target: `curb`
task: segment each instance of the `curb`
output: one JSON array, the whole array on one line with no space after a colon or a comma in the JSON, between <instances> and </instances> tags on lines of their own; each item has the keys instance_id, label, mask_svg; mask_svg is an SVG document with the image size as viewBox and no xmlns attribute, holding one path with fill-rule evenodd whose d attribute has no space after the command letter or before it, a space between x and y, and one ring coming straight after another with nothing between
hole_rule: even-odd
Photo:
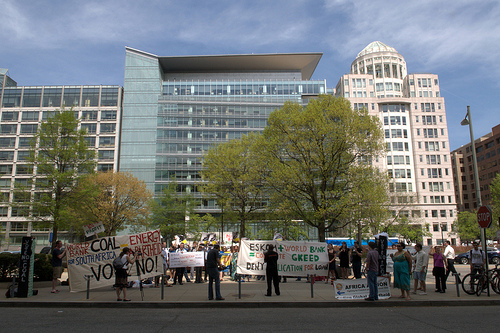
<instances>
[{"instance_id":1,"label":"curb","mask_svg":"<svg viewBox=\"0 0 500 333\"><path fill-rule=\"evenodd\" d=\"M232 301L216 302L143 302L139 301L125 302L59 302L0 301L0 308L10 307L15 308L19 307L44 308L141 308L172 309L176 309L209 308L315 308L356 308L375 307L379 308L384 307L447 307L470 306L500 306L500 300L442 300L429 300L415 301L413 300L409 302L401 301L382 300L377 302L351 301L341 301L335 302L329 301L307 302L236 302Z\"/></svg>"}]
</instances>

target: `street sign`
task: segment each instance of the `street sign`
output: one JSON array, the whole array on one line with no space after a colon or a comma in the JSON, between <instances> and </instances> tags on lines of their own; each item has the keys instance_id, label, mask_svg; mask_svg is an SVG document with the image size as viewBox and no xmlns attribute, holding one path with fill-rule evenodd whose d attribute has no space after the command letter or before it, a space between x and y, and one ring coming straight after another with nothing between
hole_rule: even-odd
<instances>
[{"instance_id":1,"label":"street sign","mask_svg":"<svg viewBox=\"0 0 500 333\"><path fill-rule=\"evenodd\" d=\"M492 214L491 209L487 206L482 206L478 209L477 214L477 219L478 223L481 228L488 228L491 226L492 218Z\"/></svg>"}]
</instances>

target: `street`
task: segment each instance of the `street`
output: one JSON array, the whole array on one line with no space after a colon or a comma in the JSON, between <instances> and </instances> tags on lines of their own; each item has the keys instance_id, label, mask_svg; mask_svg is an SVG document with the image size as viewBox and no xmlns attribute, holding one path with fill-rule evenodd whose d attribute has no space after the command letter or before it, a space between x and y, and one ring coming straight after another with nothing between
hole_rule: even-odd
<instances>
[{"instance_id":1,"label":"street","mask_svg":"<svg viewBox=\"0 0 500 333\"><path fill-rule=\"evenodd\" d=\"M107 309L82 309L2 308L2 331L7 332L96 332L169 332L173 331L210 332L251 332L269 331L280 332L329 332L333 331L350 332L427 332L450 332L497 331L500 324L500 306L481 306L471 307L462 306L458 307L404 307L374 308L337 308L319 309L297 308L245 309Z\"/></svg>"}]
</instances>

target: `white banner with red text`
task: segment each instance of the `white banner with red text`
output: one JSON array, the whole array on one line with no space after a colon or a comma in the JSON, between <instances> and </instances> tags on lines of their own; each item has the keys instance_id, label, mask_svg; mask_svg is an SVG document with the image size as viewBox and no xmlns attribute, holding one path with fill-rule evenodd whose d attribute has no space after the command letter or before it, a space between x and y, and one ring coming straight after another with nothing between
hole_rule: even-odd
<instances>
[{"instance_id":1,"label":"white banner with red text","mask_svg":"<svg viewBox=\"0 0 500 333\"><path fill-rule=\"evenodd\" d=\"M169 254L169 268L192 267L204 267L204 252L200 251L196 252L173 252Z\"/></svg>"},{"instance_id":2,"label":"white banner with red text","mask_svg":"<svg viewBox=\"0 0 500 333\"><path fill-rule=\"evenodd\" d=\"M161 253L162 248L161 243L161 234L159 229L132 235L114 236L105 237L82 243L72 244L66 244L66 253L68 261L68 272L71 292L84 291L88 288L86 280L90 275L90 288L93 289L115 284L115 274L112 263L124 247L129 247L136 254L141 251L142 256L138 257L135 263L129 266L129 276L133 279L138 279L136 277L147 278L162 274L163 271Z\"/></svg>"},{"instance_id":3,"label":"white banner with red text","mask_svg":"<svg viewBox=\"0 0 500 333\"><path fill-rule=\"evenodd\" d=\"M242 240L237 262L237 273L248 275L265 275L266 265L264 262L264 253L269 249L269 245L273 244L279 256L278 263L278 273L282 276L305 276L310 275L327 276L328 264L327 244L318 242L274 241L266 241Z\"/></svg>"}]
</instances>

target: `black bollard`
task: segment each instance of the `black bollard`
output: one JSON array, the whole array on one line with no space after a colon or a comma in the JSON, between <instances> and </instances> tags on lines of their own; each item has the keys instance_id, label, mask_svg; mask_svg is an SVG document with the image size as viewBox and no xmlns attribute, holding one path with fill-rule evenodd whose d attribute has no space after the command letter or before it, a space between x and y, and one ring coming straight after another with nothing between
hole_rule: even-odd
<instances>
[{"instance_id":1,"label":"black bollard","mask_svg":"<svg viewBox=\"0 0 500 333\"><path fill-rule=\"evenodd\" d=\"M241 276L238 274L236 274L236 278L238 279L238 298L241 299Z\"/></svg>"},{"instance_id":2,"label":"black bollard","mask_svg":"<svg viewBox=\"0 0 500 333\"><path fill-rule=\"evenodd\" d=\"M460 283L461 285L460 273L452 273L455 277L456 284L457 296L458 297L460 297Z\"/></svg>"},{"instance_id":3,"label":"black bollard","mask_svg":"<svg viewBox=\"0 0 500 333\"><path fill-rule=\"evenodd\" d=\"M85 275L85 279L87 280L87 292L86 297L87 301L89 299L90 289L90 281L91 275Z\"/></svg>"},{"instance_id":4,"label":"black bollard","mask_svg":"<svg viewBox=\"0 0 500 333\"><path fill-rule=\"evenodd\" d=\"M164 300L164 290L165 276L163 273L161 276L161 300Z\"/></svg>"},{"instance_id":5,"label":"black bollard","mask_svg":"<svg viewBox=\"0 0 500 333\"><path fill-rule=\"evenodd\" d=\"M317 275L312 275L308 276L310 277L311 293L311 298L314 298L314 287L313 287L315 279L313 278Z\"/></svg>"}]
</instances>

